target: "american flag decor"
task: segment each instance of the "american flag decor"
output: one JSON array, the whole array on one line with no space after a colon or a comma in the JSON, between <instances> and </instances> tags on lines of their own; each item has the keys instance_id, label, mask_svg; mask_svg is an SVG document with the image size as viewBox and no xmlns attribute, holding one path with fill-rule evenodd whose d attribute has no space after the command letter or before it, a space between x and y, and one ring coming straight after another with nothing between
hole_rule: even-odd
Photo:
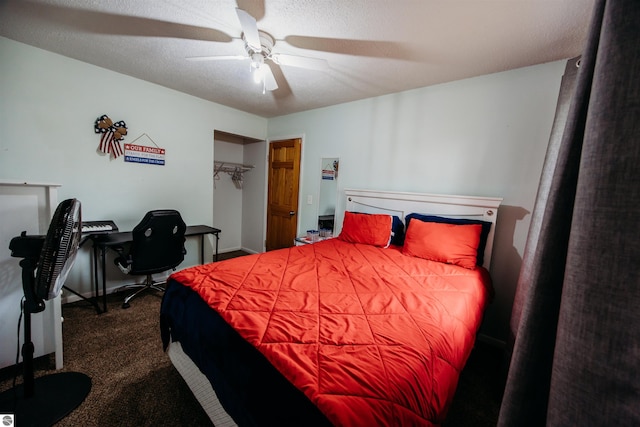
<instances>
[{"instance_id":1,"label":"american flag decor","mask_svg":"<svg viewBox=\"0 0 640 427\"><path fill-rule=\"evenodd\" d=\"M126 123L123 121L119 121L115 123L106 115L102 115L96 119L94 127L95 133L101 133L100 143L97 149L98 153L109 154L114 159L125 153L120 143L124 138L127 133Z\"/></svg>"}]
</instances>

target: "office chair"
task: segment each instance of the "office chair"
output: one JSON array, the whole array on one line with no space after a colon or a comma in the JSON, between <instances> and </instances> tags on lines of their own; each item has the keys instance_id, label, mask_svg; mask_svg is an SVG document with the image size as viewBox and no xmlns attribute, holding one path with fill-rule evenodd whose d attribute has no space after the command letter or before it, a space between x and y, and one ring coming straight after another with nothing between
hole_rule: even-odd
<instances>
[{"instance_id":1,"label":"office chair","mask_svg":"<svg viewBox=\"0 0 640 427\"><path fill-rule=\"evenodd\" d=\"M125 298L122 307L129 308L129 301L137 295L147 289L153 289L164 292L163 282L154 282L152 274L159 273L176 268L184 259L186 252L184 245L186 226L179 212L175 210L154 210L146 213L142 220L132 231L132 240L128 247L115 247L120 255L113 261L125 274L134 275L146 275L145 283L126 286L127 289L138 288L135 292Z\"/></svg>"}]
</instances>

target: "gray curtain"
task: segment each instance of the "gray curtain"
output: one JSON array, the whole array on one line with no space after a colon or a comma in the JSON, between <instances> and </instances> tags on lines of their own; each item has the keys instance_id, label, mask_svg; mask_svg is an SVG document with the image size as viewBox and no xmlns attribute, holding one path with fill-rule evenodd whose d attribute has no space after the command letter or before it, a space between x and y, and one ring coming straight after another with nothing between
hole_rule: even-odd
<instances>
[{"instance_id":1,"label":"gray curtain","mask_svg":"<svg viewBox=\"0 0 640 427\"><path fill-rule=\"evenodd\" d=\"M640 426L640 0L596 0L587 46L580 60L575 83L571 83L572 60L568 65L543 171L517 288L511 324L513 343L510 366L498 426ZM572 98L567 112L562 105L563 94Z\"/></svg>"}]
</instances>

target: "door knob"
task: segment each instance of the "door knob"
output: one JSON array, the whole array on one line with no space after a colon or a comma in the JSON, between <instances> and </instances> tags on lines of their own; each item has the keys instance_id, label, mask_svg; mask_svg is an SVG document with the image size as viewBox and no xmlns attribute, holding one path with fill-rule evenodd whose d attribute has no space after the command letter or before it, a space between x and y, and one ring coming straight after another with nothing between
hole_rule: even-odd
<instances>
[{"instance_id":1,"label":"door knob","mask_svg":"<svg viewBox=\"0 0 640 427\"><path fill-rule=\"evenodd\" d=\"M290 211L289 214L291 216L295 215L295 211Z\"/></svg>"}]
</instances>

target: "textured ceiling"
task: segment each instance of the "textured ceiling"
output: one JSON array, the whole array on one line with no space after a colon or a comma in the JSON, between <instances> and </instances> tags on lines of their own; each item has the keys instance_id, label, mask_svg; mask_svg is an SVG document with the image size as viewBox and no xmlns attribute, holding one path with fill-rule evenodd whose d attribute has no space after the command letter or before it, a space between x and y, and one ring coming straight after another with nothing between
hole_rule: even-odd
<instances>
[{"instance_id":1,"label":"textured ceiling","mask_svg":"<svg viewBox=\"0 0 640 427\"><path fill-rule=\"evenodd\" d=\"M0 35L11 39L264 117L272 117L415 88L577 56L582 52L594 0L250 0L0 0ZM265 94L251 79L248 60L189 61L187 57L209 55L245 55L236 6L256 17L259 28L276 38L274 52L326 59L330 69L321 71L272 64L279 89Z\"/></svg>"}]
</instances>

